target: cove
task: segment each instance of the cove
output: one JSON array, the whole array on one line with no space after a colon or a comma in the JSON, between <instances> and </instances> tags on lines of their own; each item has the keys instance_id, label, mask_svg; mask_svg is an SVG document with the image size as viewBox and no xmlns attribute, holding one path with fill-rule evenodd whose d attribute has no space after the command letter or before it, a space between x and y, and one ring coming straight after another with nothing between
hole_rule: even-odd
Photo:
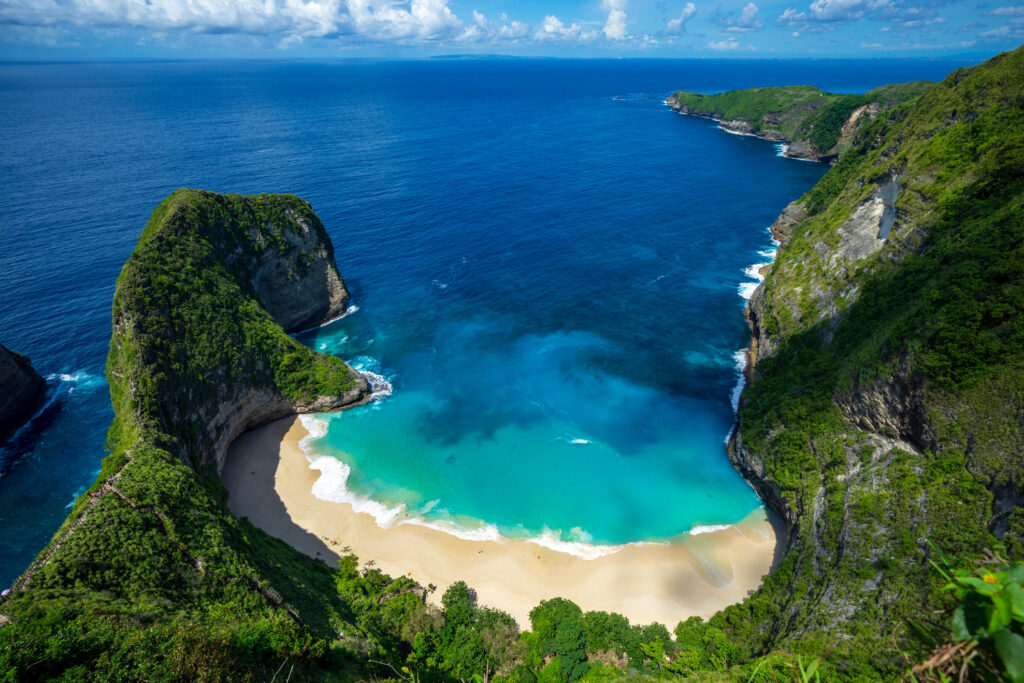
<instances>
[{"instance_id":1,"label":"cove","mask_svg":"<svg viewBox=\"0 0 1024 683\"><path fill-rule=\"evenodd\" d=\"M385 526L412 520L472 538L525 538L585 556L628 542L660 542L742 520L761 503L727 458L724 443L733 424L739 359L748 336L741 310L756 281L756 264L770 260L774 248L767 228L777 211L812 185L828 167L781 158L777 145L722 133L706 121L680 117L663 106L658 93L630 93L591 101L587 108L546 106L539 122L502 131L499 145L472 144L456 162L440 215L426 216L403 231L400 261L355 291L359 308L344 319L299 337L313 348L343 357L378 379L389 394L373 405L321 417L323 436L305 441L310 454L335 457L341 465L323 468L316 496L351 503Z\"/></svg>"}]
</instances>

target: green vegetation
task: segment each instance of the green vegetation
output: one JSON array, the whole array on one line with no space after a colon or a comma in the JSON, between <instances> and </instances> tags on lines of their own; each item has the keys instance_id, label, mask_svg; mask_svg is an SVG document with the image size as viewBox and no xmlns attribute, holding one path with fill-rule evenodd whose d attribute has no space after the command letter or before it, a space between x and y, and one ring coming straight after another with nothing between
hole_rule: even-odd
<instances>
[{"instance_id":1,"label":"green vegetation","mask_svg":"<svg viewBox=\"0 0 1024 683\"><path fill-rule=\"evenodd\" d=\"M846 144L840 144L841 132L855 110L866 105L872 105L872 112L864 120L870 120L874 113L917 98L933 84L926 82L913 82L880 87L862 95L848 95L824 92L812 86L767 87L732 91L710 95L681 91L676 92L670 99L674 106L687 113L729 121L740 121L749 124L753 132L772 139L786 139L797 148L807 147L807 153L814 156L825 157L845 152Z\"/></svg>"},{"instance_id":2,"label":"green vegetation","mask_svg":"<svg viewBox=\"0 0 1024 683\"><path fill-rule=\"evenodd\" d=\"M795 227L752 306L775 351L756 363L756 379L744 394L736 450L772 504L791 521L791 534L778 567L752 596L706 620L691 617L674 627L632 625L621 615L590 611L555 597L530 612L530 631L521 633L508 614L476 605L472 588L456 582L434 607L412 577L389 577L347 553L334 570L230 515L213 463L224 426L218 408L254 391L291 406L352 392L355 379L345 364L309 351L286 335L261 304L251 275L263 258L278 259L290 277L301 277L316 256L289 239L310 225L319 237L314 252L331 255L330 242L309 206L295 197L239 197L180 190L157 208L117 284L108 375L116 416L102 473L2 608L12 622L0 629L0 675L4 680L79 679L504 681L515 683L662 679L769 681L943 679L951 662L992 678L1022 679L1024 514L1017 507L1024 478L1024 81L1024 48L957 72L917 96L921 84L886 87L862 96L892 107L858 124L839 163L801 200L809 215ZM861 96L824 96L809 88L764 89L748 110L768 121L783 94L801 105L828 98L807 133L827 143ZM848 222L889 183L898 185L893 232L876 251L850 258ZM984 567L968 564L993 548Z\"/></svg>"},{"instance_id":3,"label":"green vegetation","mask_svg":"<svg viewBox=\"0 0 1024 683\"><path fill-rule=\"evenodd\" d=\"M971 679L1024 681L1024 563L1009 563L990 552L976 568L954 568L946 558L933 565L947 582L944 590L951 591L959 601L951 614L952 632L950 639L938 643L930 658L913 669L913 678L920 680L953 681L960 677L963 672ZM925 640L934 638L934 630L922 629Z\"/></svg>"},{"instance_id":4,"label":"green vegetation","mask_svg":"<svg viewBox=\"0 0 1024 683\"><path fill-rule=\"evenodd\" d=\"M1003 543L1019 557L1019 526L1009 525L1002 539L992 537L1000 519L997 498L1014 509L1024 468L1024 427L1019 420L1024 400L1024 175L1024 50L1016 50L973 69L961 69L914 101L893 109L862 130L840 162L803 200L812 215L796 227L768 277L757 309L779 347L757 365L759 379L747 390L740 416L743 449L758 456L795 521L790 549L781 566L751 599L723 611L710 622L724 629L747 658L781 647L806 656L823 656L822 672L863 680L895 677L905 665L897 650L915 651L912 625L925 623L951 599L928 574L934 548L955 558ZM839 229L881 183L898 178L897 224L887 243L873 255L852 263L834 260L844 247Z\"/></svg>"},{"instance_id":5,"label":"green vegetation","mask_svg":"<svg viewBox=\"0 0 1024 683\"><path fill-rule=\"evenodd\" d=\"M831 93L826 93L813 86L786 86L782 87L768 87L729 91L711 95L682 91L676 92L672 97L680 107L685 107L689 113L726 120L737 120L749 123L755 131L774 130L787 137L796 132L799 119L842 97Z\"/></svg>"},{"instance_id":6,"label":"green vegetation","mask_svg":"<svg viewBox=\"0 0 1024 683\"><path fill-rule=\"evenodd\" d=\"M325 651L316 639L334 631L344 612L327 568L230 515L215 470L213 448L226 424L214 419L221 405L237 402L244 391L261 391L283 404L338 398L356 386L352 371L340 360L315 354L287 335L259 303L251 273L262 258L279 259L292 272L315 256L294 247L288 236L310 228L320 238L316 249L331 257L329 239L307 203L293 196L246 197L180 190L157 207L119 278L113 304L113 331L107 371L116 416L108 436L109 452L96 483L79 500L57 535L2 606L15 623L0 630L0 669L16 680L133 670L146 679L179 670L184 678L203 678L207 672L228 671L242 660L255 669L279 665L281 656L304 656Z\"/></svg>"}]
</instances>

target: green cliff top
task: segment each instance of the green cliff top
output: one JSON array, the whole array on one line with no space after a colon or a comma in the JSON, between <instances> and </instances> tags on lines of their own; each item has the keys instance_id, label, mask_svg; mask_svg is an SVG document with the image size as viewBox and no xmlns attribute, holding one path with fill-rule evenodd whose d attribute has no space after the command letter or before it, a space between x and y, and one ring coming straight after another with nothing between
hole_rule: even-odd
<instances>
[{"instance_id":1,"label":"green cliff top","mask_svg":"<svg viewBox=\"0 0 1024 683\"><path fill-rule=\"evenodd\" d=\"M810 152L819 156L837 155L845 150L846 144L841 144L841 134L852 113L860 107L873 105L879 109L886 109L918 97L934 84L921 81L902 84L882 86L862 95L829 93L812 86L768 87L729 91L715 94L702 94L685 91L677 91L670 99L676 107L688 113L728 121L740 121L749 124L754 132L808 146Z\"/></svg>"}]
</instances>

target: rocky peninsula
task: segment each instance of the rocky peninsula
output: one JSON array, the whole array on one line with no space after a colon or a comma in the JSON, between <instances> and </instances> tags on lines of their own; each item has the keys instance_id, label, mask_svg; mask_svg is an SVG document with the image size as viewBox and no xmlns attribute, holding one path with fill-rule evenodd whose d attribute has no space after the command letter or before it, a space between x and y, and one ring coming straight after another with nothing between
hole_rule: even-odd
<instances>
[{"instance_id":1,"label":"rocky peninsula","mask_svg":"<svg viewBox=\"0 0 1024 683\"><path fill-rule=\"evenodd\" d=\"M769 141L783 143L785 157L834 164L850 146L853 134L865 120L873 120L882 112L917 97L933 84L925 81L879 87L862 95L828 93L811 86L766 87L712 94L678 91L667 98L666 103L677 113L716 120L719 127L730 133L755 136Z\"/></svg>"}]
</instances>

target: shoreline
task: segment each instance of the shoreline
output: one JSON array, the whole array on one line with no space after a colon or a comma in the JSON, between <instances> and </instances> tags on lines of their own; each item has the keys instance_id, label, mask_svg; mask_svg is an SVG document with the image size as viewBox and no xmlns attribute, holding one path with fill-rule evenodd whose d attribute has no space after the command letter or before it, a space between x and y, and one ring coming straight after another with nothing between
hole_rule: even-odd
<instances>
[{"instance_id":1,"label":"shoreline","mask_svg":"<svg viewBox=\"0 0 1024 683\"><path fill-rule=\"evenodd\" d=\"M728 126L732 122L709 115L684 111L668 97L663 101L673 112L682 115L705 119L715 122L718 129L730 134L753 137L769 142L782 145L779 156L789 159L834 165L836 161L831 158L832 155L821 155L805 156L789 153L793 141L782 136L771 136L758 131L747 131Z\"/></svg>"},{"instance_id":2,"label":"shoreline","mask_svg":"<svg viewBox=\"0 0 1024 683\"><path fill-rule=\"evenodd\" d=\"M479 603L509 612L522 627L528 627L528 613L542 600L563 596L585 609L623 613L633 624L659 622L672 629L679 621L695 615L706 617L741 600L762 584L762 577L775 567L779 551L776 527L781 523L762 507L732 527L681 536L666 544L628 544L611 553L587 559L525 540L503 538L479 540L456 536L431 526L402 522L382 529L370 514L355 511L350 503L321 500L311 493L320 474L299 444L309 434L297 417L282 419L244 433L230 445L220 478L229 492L230 511L308 555L320 558L333 566L346 549L392 576L410 575L423 585L436 584L437 588L427 599L437 604L446 587L461 579L477 591Z\"/></svg>"}]
</instances>

